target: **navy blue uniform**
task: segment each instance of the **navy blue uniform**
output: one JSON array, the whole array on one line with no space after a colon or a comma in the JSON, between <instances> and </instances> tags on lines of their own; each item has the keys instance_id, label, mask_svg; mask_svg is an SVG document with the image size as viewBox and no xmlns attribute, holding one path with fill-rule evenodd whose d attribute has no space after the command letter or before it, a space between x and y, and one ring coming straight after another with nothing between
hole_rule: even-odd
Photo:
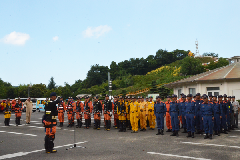
<instances>
[{"instance_id":1,"label":"navy blue uniform","mask_svg":"<svg viewBox=\"0 0 240 160\"><path fill-rule=\"evenodd\" d=\"M214 113L213 104L212 104L208 102L209 103L202 103L201 106L201 111L203 119L204 129L206 134L213 134L213 123L212 118L214 115Z\"/></svg>"},{"instance_id":2,"label":"navy blue uniform","mask_svg":"<svg viewBox=\"0 0 240 160\"><path fill-rule=\"evenodd\" d=\"M195 123L194 116L196 116L196 111L197 113L196 107L196 103L193 101L187 102L189 101L185 102L185 111L186 115L187 129L188 132L193 132L194 134L195 130Z\"/></svg>"},{"instance_id":3,"label":"navy blue uniform","mask_svg":"<svg viewBox=\"0 0 240 160\"><path fill-rule=\"evenodd\" d=\"M186 116L185 107L185 100L184 102L180 102L179 106L180 114L182 117L182 124L184 129L188 128L187 127L185 116Z\"/></svg>"},{"instance_id":4,"label":"navy blue uniform","mask_svg":"<svg viewBox=\"0 0 240 160\"><path fill-rule=\"evenodd\" d=\"M179 118L178 120L179 112L179 103L178 105L177 101L173 101L175 102L170 102L170 107L169 111L171 118L172 131L174 132L175 131L179 131Z\"/></svg>"},{"instance_id":5,"label":"navy blue uniform","mask_svg":"<svg viewBox=\"0 0 240 160\"><path fill-rule=\"evenodd\" d=\"M214 131L216 132L221 130L220 126L221 122L220 116L222 115L222 107L219 103L215 102L213 102L214 114Z\"/></svg>"},{"instance_id":6,"label":"navy blue uniform","mask_svg":"<svg viewBox=\"0 0 240 160\"><path fill-rule=\"evenodd\" d=\"M196 117L195 121L196 129L199 130L203 130L203 123L201 113L201 104L204 102L201 100L197 100L195 101L196 105L196 109L195 107L196 111Z\"/></svg>"},{"instance_id":7,"label":"navy blue uniform","mask_svg":"<svg viewBox=\"0 0 240 160\"><path fill-rule=\"evenodd\" d=\"M228 109L227 120L227 124L229 130L231 127L231 115L233 106L232 105L230 101L226 101L226 104Z\"/></svg>"},{"instance_id":8,"label":"navy blue uniform","mask_svg":"<svg viewBox=\"0 0 240 160\"><path fill-rule=\"evenodd\" d=\"M226 122L227 118L225 117L228 115L228 111L227 104L226 103L222 101L223 102L219 102L220 105L222 109L222 114L221 125L221 129L227 130L227 125L226 124L227 120Z\"/></svg>"},{"instance_id":9,"label":"navy blue uniform","mask_svg":"<svg viewBox=\"0 0 240 160\"><path fill-rule=\"evenodd\" d=\"M160 129L164 129L164 117L166 114L166 107L165 103L161 101L162 102L156 102L156 104L154 104L154 113L156 117L157 124L157 128Z\"/></svg>"}]
</instances>

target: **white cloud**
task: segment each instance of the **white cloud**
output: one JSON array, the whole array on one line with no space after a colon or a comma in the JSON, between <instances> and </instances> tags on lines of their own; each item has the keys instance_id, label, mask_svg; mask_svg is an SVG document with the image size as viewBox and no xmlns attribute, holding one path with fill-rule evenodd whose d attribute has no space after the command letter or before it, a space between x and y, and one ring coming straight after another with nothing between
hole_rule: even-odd
<instances>
[{"instance_id":1,"label":"white cloud","mask_svg":"<svg viewBox=\"0 0 240 160\"><path fill-rule=\"evenodd\" d=\"M53 37L53 41L57 41L59 38L60 37L57 36Z\"/></svg>"},{"instance_id":2,"label":"white cloud","mask_svg":"<svg viewBox=\"0 0 240 160\"><path fill-rule=\"evenodd\" d=\"M7 44L20 45L24 45L29 38L30 38L29 34L18 32L14 32L16 31L12 32L4 37L1 41L2 41Z\"/></svg>"},{"instance_id":3,"label":"white cloud","mask_svg":"<svg viewBox=\"0 0 240 160\"><path fill-rule=\"evenodd\" d=\"M97 27L89 27L84 31L83 32L84 37L87 38L95 37L97 38L112 30L112 28L110 26L106 25L101 25Z\"/></svg>"}]
</instances>

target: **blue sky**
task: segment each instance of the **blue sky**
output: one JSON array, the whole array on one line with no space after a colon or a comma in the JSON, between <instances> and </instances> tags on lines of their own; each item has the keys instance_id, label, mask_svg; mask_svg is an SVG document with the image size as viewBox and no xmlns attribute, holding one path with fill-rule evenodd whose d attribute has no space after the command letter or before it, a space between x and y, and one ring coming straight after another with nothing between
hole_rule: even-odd
<instances>
[{"instance_id":1,"label":"blue sky","mask_svg":"<svg viewBox=\"0 0 240 160\"><path fill-rule=\"evenodd\" d=\"M154 55L158 49L164 49L171 51L177 49L190 50L195 54L195 40L198 40L200 54L207 52L211 52L218 53L220 57L228 58L239 54L238 51L240 32L240 1L204 0L200 1L186 0L174 0L168 1L162 0L148 0L144 1L138 0L134 1L128 0L79 0L75 1L55 0L48 1L42 0L27 0L23 1L11 0L2 0L0 3L0 52L1 58L0 67L0 78L16 86L20 84L36 84L41 83L48 84L51 76L53 76L57 85L64 85L64 82L72 84L79 79L83 80L91 66L95 64L109 66L112 61L119 62L133 58L145 58L149 55Z\"/></svg>"}]
</instances>

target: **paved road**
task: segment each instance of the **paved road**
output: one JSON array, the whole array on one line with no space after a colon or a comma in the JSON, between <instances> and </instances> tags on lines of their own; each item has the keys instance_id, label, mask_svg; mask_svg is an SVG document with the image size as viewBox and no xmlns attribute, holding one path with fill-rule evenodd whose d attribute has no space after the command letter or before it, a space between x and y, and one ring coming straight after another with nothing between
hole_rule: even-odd
<instances>
[{"instance_id":1,"label":"paved road","mask_svg":"<svg viewBox=\"0 0 240 160\"><path fill-rule=\"evenodd\" d=\"M101 130L87 129L76 129L76 140L77 146L82 146L87 148L82 148L78 147L69 150L65 150L69 147L73 146L74 138L74 128L70 128L66 127L66 122L64 128L58 128L56 133L55 146L58 152L50 154L46 154L44 150L43 141L45 134L43 126L42 128L41 119L43 113L35 112L32 116L30 125L25 125L22 120L23 126L14 126L14 115L12 115L10 124L13 124L9 127L5 127L3 123L4 119L2 113L0 113L0 159L8 158L22 160L31 159L35 160L40 159L62 160L69 159L147 159L162 159L166 160L179 159L191 159L206 160L210 159L215 160L229 160L233 159L236 160L240 158L240 130L235 130L226 135L227 134L222 134L220 137L216 136L211 140L203 140L204 135L198 135L194 138L186 138L186 134L180 133L180 137L169 137L170 133L165 132L165 136L155 135L158 130L147 130L146 132L132 133L128 131L124 133L112 128L111 131L105 131L102 127ZM25 119L25 113L22 117Z\"/></svg>"}]
</instances>

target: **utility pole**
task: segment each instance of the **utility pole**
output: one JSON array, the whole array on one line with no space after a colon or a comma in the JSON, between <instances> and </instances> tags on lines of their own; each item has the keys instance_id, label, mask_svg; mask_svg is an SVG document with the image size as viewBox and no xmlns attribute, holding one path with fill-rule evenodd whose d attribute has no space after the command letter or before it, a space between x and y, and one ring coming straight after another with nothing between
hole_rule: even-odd
<instances>
[{"instance_id":1,"label":"utility pole","mask_svg":"<svg viewBox=\"0 0 240 160\"><path fill-rule=\"evenodd\" d=\"M112 94L112 82L110 78L110 72L108 72L108 78L109 92L109 96L113 95Z\"/></svg>"}]
</instances>

